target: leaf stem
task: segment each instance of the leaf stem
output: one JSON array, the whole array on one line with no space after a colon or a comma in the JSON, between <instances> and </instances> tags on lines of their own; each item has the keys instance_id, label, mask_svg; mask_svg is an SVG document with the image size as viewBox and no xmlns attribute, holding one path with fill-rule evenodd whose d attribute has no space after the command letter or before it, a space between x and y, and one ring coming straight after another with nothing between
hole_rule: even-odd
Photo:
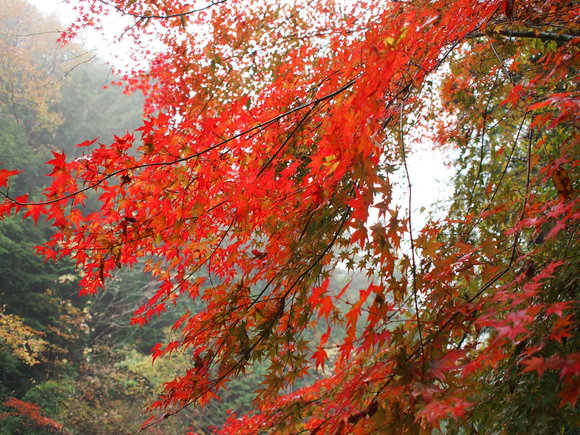
<instances>
[{"instance_id":1,"label":"leaf stem","mask_svg":"<svg viewBox=\"0 0 580 435\"><path fill-rule=\"evenodd\" d=\"M416 315L416 320L419 336L419 340L422 358L422 364L425 365L423 335L423 330L419 313L419 307L417 293L416 263L415 256L415 250L412 223L412 187L410 175L407 163L404 139L404 123L403 119L404 105L404 99L402 99L400 107L400 118L399 133L401 152L404 167L407 180L408 190L408 225L410 241L412 268L412 276L413 296Z\"/></svg>"}]
</instances>

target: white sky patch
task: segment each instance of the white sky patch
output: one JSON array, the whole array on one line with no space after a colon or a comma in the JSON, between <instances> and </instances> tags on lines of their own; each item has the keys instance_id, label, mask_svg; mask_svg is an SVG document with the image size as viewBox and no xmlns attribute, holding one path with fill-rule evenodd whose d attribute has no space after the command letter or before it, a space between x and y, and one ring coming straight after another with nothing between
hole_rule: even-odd
<instances>
[{"instance_id":1,"label":"white sky patch","mask_svg":"<svg viewBox=\"0 0 580 435\"><path fill-rule=\"evenodd\" d=\"M93 50L97 56L114 67L124 71L134 65L129 55L131 51L132 45L130 38L118 40L118 36L122 34L124 30L134 22L131 17L122 16L121 14L111 9L109 15L103 18L102 24L103 30L102 32L90 29L84 29L77 37L75 41L89 50ZM62 23L62 27L54 30L63 31L72 23L77 19L77 12L73 7L78 3L74 0L67 2L63 0L26 0L31 4L37 8L43 14L54 17Z\"/></svg>"},{"instance_id":2,"label":"white sky patch","mask_svg":"<svg viewBox=\"0 0 580 435\"><path fill-rule=\"evenodd\" d=\"M71 22L75 19L75 15L71 5L68 4L62 0L27 0L27 2L35 6L38 10L44 14L56 17L65 24L67 24Z\"/></svg>"},{"instance_id":3,"label":"white sky patch","mask_svg":"<svg viewBox=\"0 0 580 435\"><path fill-rule=\"evenodd\" d=\"M445 157L443 152L431 149L425 149L414 152L407 157L407 163L411 180L412 190L412 212L414 230L420 229L427 221L431 212L432 218L442 218L445 214L447 207L440 209L434 208L434 204L446 202L453 193L452 178L454 170L446 165ZM404 193L404 208L407 208L408 194L408 187L405 179L400 186Z\"/></svg>"}]
</instances>

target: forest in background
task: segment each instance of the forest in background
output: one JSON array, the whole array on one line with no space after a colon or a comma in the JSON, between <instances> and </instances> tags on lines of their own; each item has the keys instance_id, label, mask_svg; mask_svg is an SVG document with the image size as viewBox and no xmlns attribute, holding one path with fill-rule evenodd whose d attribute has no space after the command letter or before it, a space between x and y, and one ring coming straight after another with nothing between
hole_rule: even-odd
<instances>
[{"instance_id":1,"label":"forest in background","mask_svg":"<svg viewBox=\"0 0 580 435\"><path fill-rule=\"evenodd\" d=\"M121 433L138 427L144 419L144 405L155 397L155 392L162 382L182 371L188 362L184 357L159 361L152 367L149 351L170 334L170 327L180 314L161 319L141 328L129 325L134 309L151 294L154 285L140 266L116 274L104 292L94 297L79 297L79 272L67 261L47 262L35 252L35 247L47 241L52 230L41 218L34 226L31 218L10 217L0 221L0 434L38 434L59 431L76 434L102 434ZM53 158L53 152L81 156L75 145L91 137L106 142L138 126L142 116L143 98L138 94L126 95L122 88L109 85L114 78L111 69L83 46L72 44L62 48L55 42L61 23L41 14L23 0L6 0L0 9L0 160L7 166L27 169L11 185L11 193L18 195L26 193L37 199L46 184L47 161ZM224 422L227 408L245 412L250 410L253 390L259 382L256 375L252 382L239 383L222 402L201 412L192 411L149 432L170 433L193 424L202 430Z\"/></svg>"}]
</instances>

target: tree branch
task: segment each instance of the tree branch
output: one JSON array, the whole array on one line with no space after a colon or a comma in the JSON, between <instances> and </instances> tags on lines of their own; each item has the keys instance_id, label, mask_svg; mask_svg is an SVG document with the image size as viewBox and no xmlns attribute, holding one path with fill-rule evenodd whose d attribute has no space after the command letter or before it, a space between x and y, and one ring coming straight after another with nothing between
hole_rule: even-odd
<instances>
[{"instance_id":1,"label":"tree branch","mask_svg":"<svg viewBox=\"0 0 580 435\"><path fill-rule=\"evenodd\" d=\"M406 158L406 154L404 142L404 134L403 130L404 126L403 118L404 100L400 104L400 139L401 153L407 181L408 189L408 225L410 241L412 268L412 279L413 291L414 305L416 313L416 320L419 336L419 340L423 364L425 363L424 354L423 330L420 318L417 293L417 283L414 239L412 229L412 186Z\"/></svg>"},{"instance_id":2,"label":"tree branch","mask_svg":"<svg viewBox=\"0 0 580 435\"><path fill-rule=\"evenodd\" d=\"M104 0L97 0L101 3L108 6L113 8L123 15L128 15L141 20L148 19L166 19L171 18L182 17L205 10L222 3L224 3L228 0L215 0L203 7L198 8L179 13L163 15L145 14L144 15L128 12L119 7Z\"/></svg>"},{"instance_id":3,"label":"tree branch","mask_svg":"<svg viewBox=\"0 0 580 435\"><path fill-rule=\"evenodd\" d=\"M502 35L507 37L520 38L533 38L545 40L551 40L559 42L569 42L577 38L580 38L580 36L572 34L548 32L532 31L503 30L499 30L494 32ZM475 32L467 36L468 39L476 38L485 36L489 36L485 33L481 32Z\"/></svg>"}]
</instances>

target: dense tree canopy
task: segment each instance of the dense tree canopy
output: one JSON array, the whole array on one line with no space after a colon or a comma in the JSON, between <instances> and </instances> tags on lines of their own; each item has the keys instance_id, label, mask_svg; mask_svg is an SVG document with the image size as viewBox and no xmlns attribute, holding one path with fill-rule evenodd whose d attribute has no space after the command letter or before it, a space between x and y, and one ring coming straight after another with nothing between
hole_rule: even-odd
<instances>
[{"instance_id":1,"label":"dense tree canopy","mask_svg":"<svg viewBox=\"0 0 580 435\"><path fill-rule=\"evenodd\" d=\"M136 310L131 323L143 325L175 304L194 304L175 324L176 340L154 346L153 359L184 351L191 359L190 368L168 383L153 407L162 413L144 425L154 424L192 404L205 405L228 388L229 380L258 364L265 372L253 414L231 417L222 430L226 433L357 433L418 431L422 429L524 432L571 431L578 420L576 404L579 388L580 354L574 333L577 322L578 202L574 188L578 167L578 7L569 1L488 0L382 2L303 0L273 4L243 0L203 2L133 0L81 1L78 20L60 39L69 40L81 27L98 27L101 15L115 11L133 19L122 37L135 39L133 58L149 62L125 76L126 87L146 93L146 118L140 128L109 143L85 142L86 155L72 159L57 151L50 161L52 184L44 190L43 202L8 193L13 168L0 170L0 183L6 198L0 209L4 216L22 210L25 216L46 216L58 232L39 251L49 259L69 256L82 271L81 294L93 294L105 287L116 269L141 263L157 283L157 291ZM436 152L446 149L456 170L455 192L446 217L418 228L414 221L412 184L406 156L427 143ZM337 286L331 275L338 266L367 275L368 284ZM393 196L393 185L402 175L408 182L404 203ZM308 386L292 390L294 382L317 373L322 376ZM163 48L154 54L149 48L153 40ZM84 203L97 201L96 211Z\"/></svg>"}]
</instances>

